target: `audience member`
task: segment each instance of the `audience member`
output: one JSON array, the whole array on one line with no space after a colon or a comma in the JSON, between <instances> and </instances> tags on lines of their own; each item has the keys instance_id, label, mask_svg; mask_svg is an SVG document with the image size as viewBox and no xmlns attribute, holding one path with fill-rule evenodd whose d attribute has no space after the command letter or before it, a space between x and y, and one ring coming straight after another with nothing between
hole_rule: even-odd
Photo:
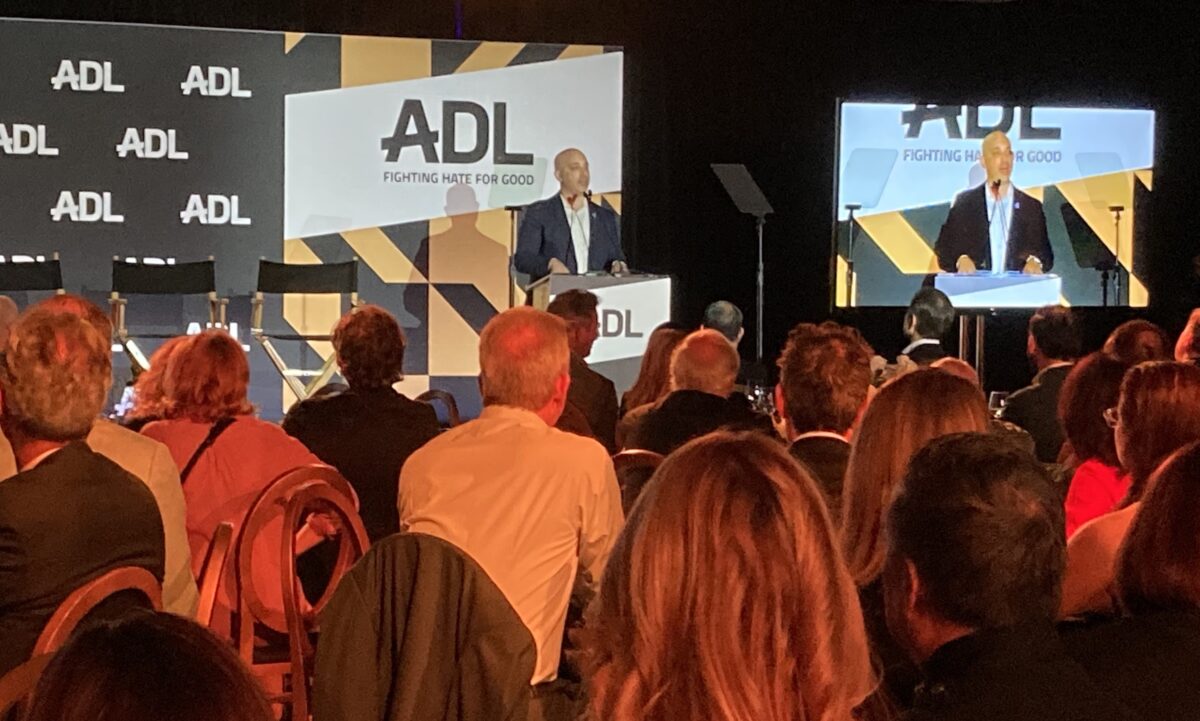
<instances>
[{"instance_id":1,"label":"audience member","mask_svg":"<svg viewBox=\"0 0 1200 721\"><path fill-rule=\"evenodd\" d=\"M1170 338L1162 328L1148 320L1136 319L1121 324L1109 334L1102 351L1131 366L1146 361L1168 360L1172 359L1172 348Z\"/></svg>"},{"instance_id":2,"label":"audience member","mask_svg":"<svg viewBox=\"0 0 1200 721\"><path fill-rule=\"evenodd\" d=\"M1080 526L1092 519L1114 510L1129 491L1130 477L1121 470L1116 450L1113 431L1105 421L1104 412L1118 404L1120 386L1129 364L1105 353L1093 353L1080 361L1070 372L1062 387L1059 402L1059 417L1067 439L1064 450L1067 454L1066 465L1071 474L1065 502L1066 534L1069 539Z\"/></svg>"},{"instance_id":3,"label":"audience member","mask_svg":"<svg viewBox=\"0 0 1200 721\"><path fill-rule=\"evenodd\" d=\"M1129 489L1120 509L1099 517L1080 527L1069 542L1067 571L1064 581L1062 616L1071 616L1089 612L1110 612L1113 608L1111 589L1117 552L1140 506L1139 502L1151 475L1164 459L1183 446L1200 439L1200 367L1172 362L1148 362L1134 367L1126 373L1120 387L1118 405L1105 411L1105 419L1113 426L1116 453L1122 467L1130 476Z\"/></svg>"},{"instance_id":4,"label":"audience member","mask_svg":"<svg viewBox=\"0 0 1200 721\"><path fill-rule=\"evenodd\" d=\"M1025 430L1015 424L992 417L989 421L989 432L999 435L1032 454L1036 447L1033 437ZM978 374L972 366L964 360L953 357L946 357L930 363L930 368L945 372L968 381L983 391Z\"/></svg>"},{"instance_id":5,"label":"audience member","mask_svg":"<svg viewBox=\"0 0 1200 721\"><path fill-rule=\"evenodd\" d=\"M403 377L405 337L395 318L379 306L363 305L342 316L333 331L332 340L340 372L350 389L304 400L292 406L282 423L284 430L302 442L322 460L338 469L349 481L359 497L362 520L372 542L399 531L396 515L397 481L403 463L417 449L441 432L435 412L430 405L409 399L391 387Z\"/></svg>"},{"instance_id":6,"label":"audience member","mask_svg":"<svg viewBox=\"0 0 1200 721\"><path fill-rule=\"evenodd\" d=\"M19 315L19 310L17 304L9 297L4 295L0 295L0 355L4 352L7 346L8 337L11 326L15 324Z\"/></svg>"},{"instance_id":7,"label":"audience member","mask_svg":"<svg viewBox=\"0 0 1200 721\"><path fill-rule=\"evenodd\" d=\"M671 327L667 324L662 324L651 333L641 363L638 375L632 387L624 393L621 399L620 415L624 417L629 411L661 400L670 391L669 378L669 365L672 352L687 334L683 329Z\"/></svg>"},{"instance_id":8,"label":"audience member","mask_svg":"<svg viewBox=\"0 0 1200 721\"><path fill-rule=\"evenodd\" d=\"M902 356L906 357L918 366L927 366L948 355L942 345L941 340L950 331L955 319L955 309L947 296L941 291L934 288L926 287L919 289L912 299L904 317L903 332L910 342L901 352Z\"/></svg>"},{"instance_id":9,"label":"audience member","mask_svg":"<svg viewBox=\"0 0 1200 721\"><path fill-rule=\"evenodd\" d=\"M1112 691L1127 707L1148 719L1179 721L1194 719L1200 704L1200 673L1196 663L1200 650L1200 512L1200 443L1189 444L1169 458L1150 481L1116 562L1116 596L1127 617L1081 629L1071 629L1064 637L1071 654L1102 686Z\"/></svg>"},{"instance_id":10,"label":"audience member","mask_svg":"<svg viewBox=\"0 0 1200 721\"><path fill-rule=\"evenodd\" d=\"M591 369L586 362L599 333L599 322L597 313L598 297L591 292L575 289L558 294L547 308L548 312L563 319L567 323L569 345L571 353L571 382L567 401L583 413L595 438L601 442L611 454L617 450L615 437L618 414L616 391L612 381Z\"/></svg>"},{"instance_id":11,"label":"audience member","mask_svg":"<svg viewBox=\"0 0 1200 721\"><path fill-rule=\"evenodd\" d=\"M1032 384L1009 397L1000 415L1001 419L1012 422L1030 432L1035 440L1038 460L1048 464L1056 461L1065 437L1057 415L1059 393L1072 365L1081 352L1081 342L1074 317L1069 309L1057 306L1046 306L1036 311L1028 324L1027 354L1037 371Z\"/></svg>"},{"instance_id":12,"label":"audience member","mask_svg":"<svg viewBox=\"0 0 1200 721\"><path fill-rule=\"evenodd\" d=\"M194 573L198 573L217 526L224 521L240 526L257 496L276 478L290 469L320 461L300 442L286 434L278 425L257 419L247 398L249 368L245 353L237 341L222 330L209 330L190 337L173 353L165 372L166 418L147 425L141 433L166 445L179 471L186 503L186 523ZM257 594L269 609L282 610L280 575L280 518L267 526L253 550L254 582ZM223 584L213 625L223 631L231 608L228 584Z\"/></svg>"},{"instance_id":13,"label":"audience member","mask_svg":"<svg viewBox=\"0 0 1200 721\"><path fill-rule=\"evenodd\" d=\"M933 439L952 433L989 430L989 417L982 391L965 380L938 370L920 369L888 381L871 401L854 435L841 504L840 542L851 574L858 586L868 631L892 702L902 707L910 706L915 671L891 640L885 624L881 579L885 556L884 523L892 497L912 456Z\"/></svg>"},{"instance_id":14,"label":"audience member","mask_svg":"<svg viewBox=\"0 0 1200 721\"><path fill-rule=\"evenodd\" d=\"M898 642L920 666L923 678L910 719L978 719L1086 721L1133 718L1068 657L1053 627L1064 563L1064 538L1059 501L1046 471L1032 456L991 434L969 433L939 438L915 455L888 513L887 532L888 548L884 579L888 624Z\"/></svg>"},{"instance_id":15,"label":"audience member","mask_svg":"<svg viewBox=\"0 0 1200 721\"><path fill-rule=\"evenodd\" d=\"M166 402L163 380L171 358L183 343L187 340L189 336L178 336L166 340L151 354L149 361L150 367L141 372L134 383L133 390L133 406L123 419L124 426L131 431L138 432L148 424L165 416Z\"/></svg>"},{"instance_id":16,"label":"audience member","mask_svg":"<svg viewBox=\"0 0 1200 721\"><path fill-rule=\"evenodd\" d=\"M687 334L684 330L668 326L657 327L650 337L637 379L632 387L622 397L620 417L616 433L616 442L619 448L625 448L630 432L642 419L647 412L670 392L670 359L675 349Z\"/></svg>"},{"instance_id":17,"label":"audience member","mask_svg":"<svg viewBox=\"0 0 1200 721\"><path fill-rule=\"evenodd\" d=\"M632 430L627 445L632 448L654 451L665 455L689 440L719 428L771 430L769 418L754 412L744 401L739 403L732 395L740 361L736 351L724 336L714 329L703 329L689 334L672 353L670 369L672 391L649 411Z\"/></svg>"},{"instance_id":18,"label":"audience member","mask_svg":"<svg viewBox=\"0 0 1200 721\"><path fill-rule=\"evenodd\" d=\"M834 516L839 512L843 482L850 453L849 438L854 424L866 405L871 382L871 350L857 330L831 322L818 325L803 323L793 328L778 362L779 382L775 391L775 407L782 419L783 434L790 445L790 453L811 471L822 487Z\"/></svg>"},{"instance_id":19,"label":"audience member","mask_svg":"<svg viewBox=\"0 0 1200 721\"><path fill-rule=\"evenodd\" d=\"M274 717L257 681L226 642L194 623L168 613L140 613L116 623L99 625L81 632L59 651L38 683L26 721L164 721L271 721Z\"/></svg>"},{"instance_id":20,"label":"audience member","mask_svg":"<svg viewBox=\"0 0 1200 721\"><path fill-rule=\"evenodd\" d=\"M704 312L701 327L718 331L724 337L736 348L744 336L743 313L738 307L729 301L719 300L708 305Z\"/></svg>"},{"instance_id":21,"label":"audience member","mask_svg":"<svg viewBox=\"0 0 1200 721\"><path fill-rule=\"evenodd\" d=\"M1200 308L1192 310L1187 322L1174 347L1174 357L1176 361L1195 364L1200 363Z\"/></svg>"},{"instance_id":22,"label":"audience member","mask_svg":"<svg viewBox=\"0 0 1200 721\"><path fill-rule=\"evenodd\" d=\"M473 558L498 586L533 635L539 653L533 683L551 681L557 675L569 596L580 564L592 579L598 579L622 525L621 499L612 463L605 449L595 441L554 429L567 399L571 379L567 324L547 313L524 307L505 311L488 322L480 336L480 382L484 407L481 417L445 432L411 455L399 473L399 519L402 530L430 534L451 543Z\"/></svg>"},{"instance_id":23,"label":"audience member","mask_svg":"<svg viewBox=\"0 0 1200 721\"><path fill-rule=\"evenodd\" d=\"M191 553L187 539L185 501L177 469L167 448L163 445L103 418L97 418L86 438L88 447L112 461L144 483L153 495L160 511L165 537L165 570L162 601L165 610L183 615L193 615L198 601L197 585L191 566ZM83 297L71 294L59 294L38 303L35 308L78 316L88 323L106 343L111 339L111 322L101 309ZM7 440L0 434L0 478L16 472L15 460Z\"/></svg>"},{"instance_id":24,"label":"audience member","mask_svg":"<svg viewBox=\"0 0 1200 721\"><path fill-rule=\"evenodd\" d=\"M821 494L811 476L777 444L757 434L717 433L688 443L665 461L654 475L617 544L588 621L586 657L590 669L590 718L618 721L671 721L678 719L779 721L851 719L853 710L874 688L866 638L853 584L841 560Z\"/></svg>"},{"instance_id":25,"label":"audience member","mask_svg":"<svg viewBox=\"0 0 1200 721\"><path fill-rule=\"evenodd\" d=\"M27 660L44 625L61 602L81 584L120 566L140 566L162 581L164 568L163 524L154 497L145 484L112 461L90 449L84 441L103 406L112 380L109 341L78 316L39 308L26 313L10 330L9 344L0 367L0 428L11 444L20 472L0 483L0 653L0 676Z\"/></svg>"}]
</instances>

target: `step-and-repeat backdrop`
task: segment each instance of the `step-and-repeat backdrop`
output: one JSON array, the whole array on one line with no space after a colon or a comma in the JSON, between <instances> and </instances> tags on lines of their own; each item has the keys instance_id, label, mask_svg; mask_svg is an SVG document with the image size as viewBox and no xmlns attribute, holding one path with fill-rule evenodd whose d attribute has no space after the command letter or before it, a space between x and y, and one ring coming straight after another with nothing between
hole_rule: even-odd
<instances>
[{"instance_id":1,"label":"step-and-repeat backdrop","mask_svg":"<svg viewBox=\"0 0 1200 721\"><path fill-rule=\"evenodd\" d=\"M209 30L104 24L0 20L0 256L60 254L66 288L106 304L113 256L183 262L215 258L218 291L230 300L229 318L252 357L252 397L265 417L276 419L293 399L263 353L249 337L250 304L260 258L299 263L328 263L360 258L359 295L394 312L407 332L405 393L441 388L455 393L468 415L478 408L476 339L485 322L510 302L509 250L514 228L509 208L556 193L552 159L562 148L578 147L590 158L593 198L620 212L623 55L617 47L508 43ZM268 298L266 329L284 333L326 334L349 303L348 297L294 296ZM205 298L130 296L127 321L132 332L165 333L197 328L208 318ZM315 369L332 351L327 343L280 343L288 364ZM118 354L118 388L128 377L128 363ZM16 293L18 303L33 302L39 293Z\"/></svg>"}]
</instances>

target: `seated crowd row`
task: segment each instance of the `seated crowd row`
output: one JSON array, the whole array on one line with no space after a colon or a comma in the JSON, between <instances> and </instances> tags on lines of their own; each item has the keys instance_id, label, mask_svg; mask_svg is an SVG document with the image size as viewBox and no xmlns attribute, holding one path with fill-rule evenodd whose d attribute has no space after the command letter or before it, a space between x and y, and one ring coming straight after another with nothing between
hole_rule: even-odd
<instances>
[{"instance_id":1,"label":"seated crowd row","mask_svg":"<svg viewBox=\"0 0 1200 721\"><path fill-rule=\"evenodd\" d=\"M637 382L619 403L612 385L585 363L596 337L596 297L586 292L563 293L546 312L520 307L493 317L480 336L481 415L444 431L431 407L398 394L406 339L393 316L373 305L353 309L333 329L338 368L346 382L293 405L281 426L257 419L247 397L250 367L238 342L218 330L163 343L140 378L126 428L98 418L110 388L110 325L103 312L82 298L59 295L26 311L7 332L0 377L0 641L0 674L23 664L51 613L74 588L114 567L140 565L162 582L164 610L186 618L196 613L198 569L219 523L240 524L265 487L289 469L313 463L332 465L347 479L373 549L336 591L317 647L314 718L404 718L399 692L420 693L424 682L402 684L404 661L450 653L395 615L425 601L430 626L445 622L451 600L428 593L433 540L461 556L455 593L487 601L469 629L513 615L523 639L475 630L468 641L484 648L452 673L489 690L514 676L527 693L489 695L515 707L493 717L763 721L811 719L1185 719L1200 705L1200 514L1200 368L1191 357L1192 325L1170 361L1166 335L1142 320L1117 329L1103 350L1082 358L1075 322L1067 309L1043 308L1029 322L1029 354L1040 373L994 418L972 369L940 350L955 311L937 291L921 291L905 319L910 344L894 365L881 362L856 330L830 322L796 326L780 357L773 416L759 412L738 392L740 313L728 303L713 304L700 331L669 325L654 331ZM173 640L208 651L202 631L166 618L137 616L85 630L52 666L33 702L37 718L65 718L62 688L91 688L96 704L124 703L128 719L146 692L128 657L130 644ZM266 701L219 642L204 662L239 718L261 718ZM279 544L266 537L253 548L256 584L267 606L281 607ZM666 457L649 478L617 474L611 453L634 448ZM314 516L299 530L297 550L311 561L338 527ZM233 602L225 589L209 628L228 639ZM390 564L406 570L402 582L380 569Z\"/></svg>"}]
</instances>

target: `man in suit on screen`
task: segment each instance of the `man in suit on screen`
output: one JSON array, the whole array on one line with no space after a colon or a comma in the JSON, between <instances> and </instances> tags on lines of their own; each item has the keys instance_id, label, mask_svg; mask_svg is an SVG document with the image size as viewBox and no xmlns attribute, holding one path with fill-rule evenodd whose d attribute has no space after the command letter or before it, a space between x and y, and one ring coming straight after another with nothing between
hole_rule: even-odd
<instances>
[{"instance_id":1,"label":"man in suit on screen","mask_svg":"<svg viewBox=\"0 0 1200 721\"><path fill-rule=\"evenodd\" d=\"M554 160L555 176L560 184L560 191L550 198L534 203L525 209L519 229L514 264L517 271L539 278L551 273L584 273L590 271L623 272L626 268L621 246L618 217L612 210L591 202L589 189L590 175L587 158L580 150L572 148L560 152Z\"/></svg>"},{"instance_id":2,"label":"man in suit on screen","mask_svg":"<svg viewBox=\"0 0 1200 721\"><path fill-rule=\"evenodd\" d=\"M1049 242L1042 203L1014 187L1011 182L1014 155L1010 142L1002 131L994 131L983 139L981 162L986 172L984 184L958 194L936 241L935 249L940 269L946 272L972 273L980 269L995 272L1018 271L1033 274L1051 271L1054 261L1052 249Z\"/></svg>"}]
</instances>

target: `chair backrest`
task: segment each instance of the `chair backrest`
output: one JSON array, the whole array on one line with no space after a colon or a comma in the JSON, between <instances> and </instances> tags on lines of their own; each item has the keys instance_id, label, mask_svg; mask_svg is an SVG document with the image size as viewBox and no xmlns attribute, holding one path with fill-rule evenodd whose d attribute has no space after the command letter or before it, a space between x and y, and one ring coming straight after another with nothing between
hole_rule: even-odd
<instances>
[{"instance_id":1,"label":"chair backrest","mask_svg":"<svg viewBox=\"0 0 1200 721\"><path fill-rule=\"evenodd\" d=\"M239 614L250 618L239 618L241 645L252 639L246 632L255 621L279 633L288 633L287 617L282 610L269 608L262 602L259 590L255 587L252 569L253 551L256 539L267 525L284 514L293 495L313 481L323 482L345 500L353 518L343 529L348 529L357 538L361 538L363 548L367 548L366 533L356 511L357 497L348 481L333 468L322 464L309 464L283 473L268 485L251 506L239 531L235 550L236 560L237 595L239 599ZM281 579L286 594L296 581L294 549L292 555L282 558L281 571L285 577ZM284 543L290 542L294 533L284 533Z\"/></svg>"},{"instance_id":2,"label":"chair backrest","mask_svg":"<svg viewBox=\"0 0 1200 721\"><path fill-rule=\"evenodd\" d=\"M46 624L35 645L32 655L36 656L57 651L67 640L75 629L94 609L111 596L126 591L135 591L141 593L155 610L161 610L161 585L150 572L143 568L130 566L117 568L98 577L78 588L62 602Z\"/></svg>"},{"instance_id":3,"label":"chair backrest","mask_svg":"<svg viewBox=\"0 0 1200 721\"><path fill-rule=\"evenodd\" d=\"M34 656L29 660L5 674L0 680L0 717L19 719L24 715L19 712L9 715L10 710L28 699L34 690L42 674L55 655L49 653Z\"/></svg>"},{"instance_id":4,"label":"chair backrest","mask_svg":"<svg viewBox=\"0 0 1200 721\"><path fill-rule=\"evenodd\" d=\"M633 508L643 489L658 467L664 459L663 455L647 450L626 450L618 453L613 456L614 467L621 491L623 511L628 515Z\"/></svg>"},{"instance_id":5,"label":"chair backrest","mask_svg":"<svg viewBox=\"0 0 1200 721\"><path fill-rule=\"evenodd\" d=\"M307 719L312 679L312 663L315 653L310 634L319 631L318 622L319 615L334 594L342 577L367 551L369 543L365 530L351 501L346 495L324 480L311 480L299 486L286 502L281 553L281 566L284 570L283 603L287 626L292 693L292 719ZM296 535L288 530L297 528L313 511L332 515L340 527L338 556L327 585L320 599L306 608L295 571Z\"/></svg>"},{"instance_id":6,"label":"chair backrest","mask_svg":"<svg viewBox=\"0 0 1200 721\"><path fill-rule=\"evenodd\" d=\"M165 265L132 263L119 259L114 259L112 267L112 291L119 294L180 295L207 294L216 293L215 272L215 261L211 260Z\"/></svg>"},{"instance_id":7,"label":"chair backrest","mask_svg":"<svg viewBox=\"0 0 1200 721\"><path fill-rule=\"evenodd\" d=\"M638 468L645 468L656 469L665 458L662 454L646 450L625 450L613 455L614 469L619 473L623 471Z\"/></svg>"},{"instance_id":8,"label":"chair backrest","mask_svg":"<svg viewBox=\"0 0 1200 721\"><path fill-rule=\"evenodd\" d=\"M63 284L60 261L56 258L42 261L0 262L0 292L43 291L63 291Z\"/></svg>"},{"instance_id":9,"label":"chair backrest","mask_svg":"<svg viewBox=\"0 0 1200 721\"><path fill-rule=\"evenodd\" d=\"M353 260L340 263L318 264L292 264L260 260L257 287L257 292L273 294L293 293L316 294L356 294L358 289L358 260Z\"/></svg>"},{"instance_id":10,"label":"chair backrest","mask_svg":"<svg viewBox=\"0 0 1200 721\"><path fill-rule=\"evenodd\" d=\"M201 625L206 626L210 625L220 583L223 577L232 546L234 526L227 521L217 525L199 576L199 601L195 620Z\"/></svg>"},{"instance_id":11,"label":"chair backrest","mask_svg":"<svg viewBox=\"0 0 1200 721\"><path fill-rule=\"evenodd\" d=\"M436 401L440 401L446 408L450 427L454 427L459 425L461 421L457 404L455 397L447 391L438 389L430 389L417 396L415 400L427 403L431 405Z\"/></svg>"}]
</instances>

